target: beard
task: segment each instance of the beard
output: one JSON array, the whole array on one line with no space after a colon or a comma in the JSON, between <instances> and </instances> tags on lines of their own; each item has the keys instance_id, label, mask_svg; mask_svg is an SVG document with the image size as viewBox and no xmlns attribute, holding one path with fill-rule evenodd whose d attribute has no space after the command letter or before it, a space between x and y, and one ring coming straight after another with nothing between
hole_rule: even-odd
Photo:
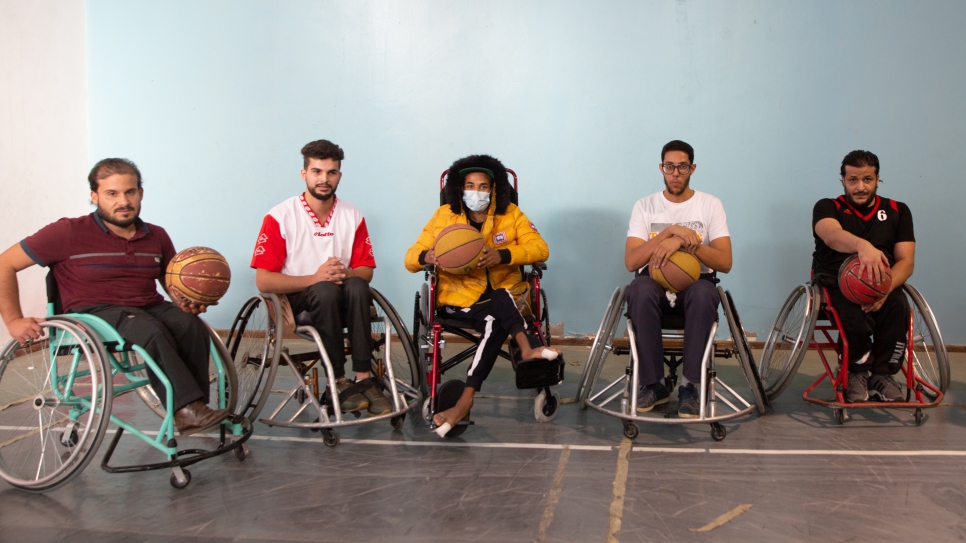
<instances>
[{"instance_id":1,"label":"beard","mask_svg":"<svg viewBox=\"0 0 966 543\"><path fill-rule=\"evenodd\" d=\"M96 212L100 219L104 222L123 228L130 226L135 223L139 216L139 209L131 207L117 208L116 211L125 210L129 210L134 211L134 215L128 219L116 219L109 213L99 205L97 205Z\"/></svg>"},{"instance_id":2,"label":"beard","mask_svg":"<svg viewBox=\"0 0 966 543\"><path fill-rule=\"evenodd\" d=\"M327 194L321 194L316 191L315 187L307 187L308 192L317 199L321 201L327 201L333 197L336 193L336 189L334 188Z\"/></svg>"},{"instance_id":3,"label":"beard","mask_svg":"<svg viewBox=\"0 0 966 543\"><path fill-rule=\"evenodd\" d=\"M857 203L847 191L845 191L844 195L847 201L854 207L859 208L870 207L875 201L876 196L877 192L877 186L868 194L866 202L862 204Z\"/></svg>"},{"instance_id":4,"label":"beard","mask_svg":"<svg viewBox=\"0 0 966 543\"><path fill-rule=\"evenodd\" d=\"M665 178L665 186L668 193L674 196L680 195L687 191L689 187L690 176L685 179L680 191L675 192L671 189L670 185Z\"/></svg>"}]
</instances>

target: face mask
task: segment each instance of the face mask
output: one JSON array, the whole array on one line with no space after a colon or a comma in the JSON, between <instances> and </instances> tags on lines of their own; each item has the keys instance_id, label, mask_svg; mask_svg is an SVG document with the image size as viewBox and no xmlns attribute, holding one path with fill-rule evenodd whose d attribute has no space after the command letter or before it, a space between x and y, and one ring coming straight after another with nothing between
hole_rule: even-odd
<instances>
[{"instance_id":1,"label":"face mask","mask_svg":"<svg viewBox=\"0 0 966 543\"><path fill-rule=\"evenodd\" d=\"M463 200L465 204L471 211L478 212L482 211L487 208L490 202L490 194L487 192L472 191L466 190L463 195Z\"/></svg>"}]
</instances>

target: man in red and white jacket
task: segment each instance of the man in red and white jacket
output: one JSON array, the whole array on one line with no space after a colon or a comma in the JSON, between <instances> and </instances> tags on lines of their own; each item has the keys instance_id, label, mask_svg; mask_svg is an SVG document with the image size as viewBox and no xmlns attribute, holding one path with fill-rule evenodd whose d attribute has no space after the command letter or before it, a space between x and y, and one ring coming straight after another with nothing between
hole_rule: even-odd
<instances>
[{"instance_id":1,"label":"man in red and white jacket","mask_svg":"<svg viewBox=\"0 0 966 543\"><path fill-rule=\"evenodd\" d=\"M335 196L342 176L341 167L345 152L337 145L324 139L306 144L301 151L304 158L301 173L307 189L300 195L287 199L270 210L264 219L254 251L251 266L256 269L256 285L259 291L286 295L295 316L306 311L320 336L333 368L340 394L354 384L345 377L343 329L348 328L351 345L352 366L357 384L370 377L371 362L370 305L369 284L376 266L365 220L357 207ZM355 387L362 390L342 400L342 411L357 412L367 408L372 415L390 413L391 406L378 387Z\"/></svg>"}]
</instances>

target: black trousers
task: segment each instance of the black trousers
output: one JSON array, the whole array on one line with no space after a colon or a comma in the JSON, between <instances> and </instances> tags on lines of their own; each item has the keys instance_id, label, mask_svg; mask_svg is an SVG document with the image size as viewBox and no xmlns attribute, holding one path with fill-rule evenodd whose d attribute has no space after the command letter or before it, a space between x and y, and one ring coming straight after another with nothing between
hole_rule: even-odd
<instances>
[{"instance_id":1,"label":"black trousers","mask_svg":"<svg viewBox=\"0 0 966 543\"><path fill-rule=\"evenodd\" d=\"M499 289L492 292L488 298L479 301L469 308L443 308L444 314L450 314L459 318L473 321L474 329L483 335L467 372L467 385L477 391L481 389L482 384L491 371L502 347L508 336L526 331L526 323L508 289Z\"/></svg>"},{"instance_id":2,"label":"black trousers","mask_svg":"<svg viewBox=\"0 0 966 543\"><path fill-rule=\"evenodd\" d=\"M707 279L700 279L678 294L674 308L670 306L665 289L647 275L640 275L631 282L625 292L628 308L628 315L634 327L641 385L645 386L660 382L664 376L664 354L660 323L662 314L683 314L686 321L684 335L683 360L683 374L691 383L700 384L700 369L705 347L713 325L717 317L717 309L720 300L714 283Z\"/></svg>"},{"instance_id":3,"label":"black trousers","mask_svg":"<svg viewBox=\"0 0 966 543\"><path fill-rule=\"evenodd\" d=\"M827 287L830 303L838 313L844 329L849 348L849 372L866 370L874 374L894 375L900 371L907 344L909 326L910 308L904 292L892 292L879 310L873 313L865 313L860 306L846 299L836 285Z\"/></svg>"},{"instance_id":4,"label":"black trousers","mask_svg":"<svg viewBox=\"0 0 966 543\"><path fill-rule=\"evenodd\" d=\"M161 368L171 384L175 411L199 399L208 404L210 387L209 370L209 351L210 339L208 330L198 317L185 312L167 301L155 306L143 308L103 304L72 310L77 313L85 313L98 316L114 327L125 340L142 347ZM152 386L164 405L166 397L165 388L152 371L147 371Z\"/></svg>"},{"instance_id":5,"label":"black trousers","mask_svg":"<svg viewBox=\"0 0 966 543\"><path fill-rule=\"evenodd\" d=\"M343 329L348 328L351 346L352 368L356 373L371 371L372 347L370 314L371 298L368 282L359 277L349 277L343 281L341 285L325 281L317 283L298 293L287 294L295 316L306 310L310 315L311 321L320 335L327 354L333 366L334 377L338 378L345 375L345 352L343 334Z\"/></svg>"}]
</instances>

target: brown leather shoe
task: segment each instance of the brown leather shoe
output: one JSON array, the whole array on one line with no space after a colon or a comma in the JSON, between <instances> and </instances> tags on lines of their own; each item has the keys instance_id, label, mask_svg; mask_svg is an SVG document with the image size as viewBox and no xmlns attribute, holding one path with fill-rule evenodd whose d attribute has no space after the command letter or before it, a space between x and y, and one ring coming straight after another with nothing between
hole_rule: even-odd
<instances>
[{"instance_id":1,"label":"brown leather shoe","mask_svg":"<svg viewBox=\"0 0 966 543\"><path fill-rule=\"evenodd\" d=\"M181 436L185 436L200 432L216 425L228 417L229 413L224 409L213 410L206 405L203 401L198 400L180 408L175 414L174 423Z\"/></svg>"}]
</instances>

